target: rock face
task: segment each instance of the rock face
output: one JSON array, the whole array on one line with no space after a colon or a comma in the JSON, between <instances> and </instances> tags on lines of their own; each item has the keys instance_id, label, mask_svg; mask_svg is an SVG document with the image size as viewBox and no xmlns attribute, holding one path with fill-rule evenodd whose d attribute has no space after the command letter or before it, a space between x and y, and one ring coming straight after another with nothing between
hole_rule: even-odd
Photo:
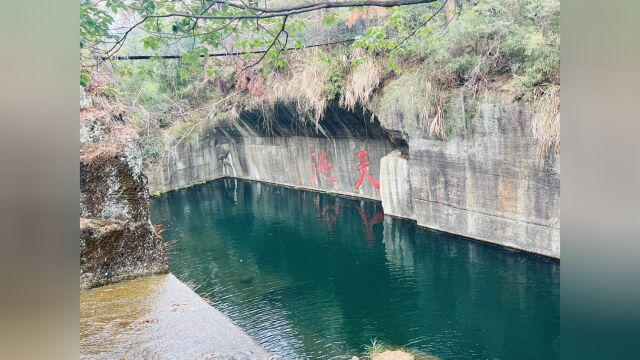
<instances>
[{"instance_id":1,"label":"rock face","mask_svg":"<svg viewBox=\"0 0 640 360\"><path fill-rule=\"evenodd\" d=\"M90 107L81 108L80 207L80 274L81 290L143 275L167 272L167 263L163 241L158 235L149 220L147 179L143 169L137 137L135 133L121 124L111 122L103 112ZM84 104L91 104L85 100Z\"/></svg>"},{"instance_id":2,"label":"rock face","mask_svg":"<svg viewBox=\"0 0 640 360\"><path fill-rule=\"evenodd\" d=\"M445 141L430 138L422 131L414 131L409 137L410 177L414 217L419 225L556 258L560 258L560 233L559 210L560 188L559 155L539 159L536 155L536 144L532 135L530 122L532 116L528 104L521 102L513 102L510 97L502 94L491 94L481 99L474 117L463 119L458 131L454 133Z\"/></svg>"},{"instance_id":3,"label":"rock face","mask_svg":"<svg viewBox=\"0 0 640 360\"><path fill-rule=\"evenodd\" d=\"M416 220L418 225L555 258L560 258L560 234L559 209L560 187L560 155L536 156L536 143L531 128L531 105L525 102L514 101L510 94L493 91L470 102L462 92L452 92L445 121L448 137L444 140L431 137L418 120L403 117L409 112L399 108L392 118L372 120L368 114L360 111L350 113L332 106L318 129L298 122L290 107L284 106L276 115L277 120L268 129L262 126L258 114L243 114L238 121L220 125L203 135L196 144L182 144L171 161L158 167L149 174L151 191L164 191L225 176L243 178L360 197L381 201L386 214ZM378 190L366 176L357 190L360 160L357 155L363 150L367 151L368 171L374 181L379 183Z\"/></svg>"}]
</instances>

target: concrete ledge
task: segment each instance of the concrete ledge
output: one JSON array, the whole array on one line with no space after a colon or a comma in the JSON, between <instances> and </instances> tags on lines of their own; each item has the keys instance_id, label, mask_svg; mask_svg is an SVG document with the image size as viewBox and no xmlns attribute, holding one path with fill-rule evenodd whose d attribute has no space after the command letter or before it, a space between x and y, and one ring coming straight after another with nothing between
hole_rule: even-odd
<instances>
[{"instance_id":1,"label":"concrete ledge","mask_svg":"<svg viewBox=\"0 0 640 360\"><path fill-rule=\"evenodd\" d=\"M430 228L482 241L546 256L560 259L560 229L511 219L503 217L471 211L443 204L418 199L414 199L414 203L418 226Z\"/></svg>"},{"instance_id":2,"label":"concrete ledge","mask_svg":"<svg viewBox=\"0 0 640 360\"><path fill-rule=\"evenodd\" d=\"M247 335L226 316L214 308L173 275L169 274L139 278L81 292L80 297L81 308L80 329L81 359L239 359L277 359Z\"/></svg>"}]
</instances>

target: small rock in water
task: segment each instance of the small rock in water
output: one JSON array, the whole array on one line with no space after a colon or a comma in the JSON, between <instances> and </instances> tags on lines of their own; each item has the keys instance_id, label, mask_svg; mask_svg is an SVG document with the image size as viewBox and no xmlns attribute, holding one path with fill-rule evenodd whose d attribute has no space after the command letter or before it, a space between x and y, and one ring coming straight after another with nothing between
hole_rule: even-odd
<instances>
[{"instance_id":1,"label":"small rock in water","mask_svg":"<svg viewBox=\"0 0 640 360\"><path fill-rule=\"evenodd\" d=\"M239 279L240 282L243 283L247 284L253 282L254 278L255 280L255 275L253 274L244 274L246 275L242 275Z\"/></svg>"},{"instance_id":2,"label":"small rock in water","mask_svg":"<svg viewBox=\"0 0 640 360\"><path fill-rule=\"evenodd\" d=\"M372 360L415 360L415 356L413 354L400 350L389 350L377 353L372 356Z\"/></svg>"}]
</instances>

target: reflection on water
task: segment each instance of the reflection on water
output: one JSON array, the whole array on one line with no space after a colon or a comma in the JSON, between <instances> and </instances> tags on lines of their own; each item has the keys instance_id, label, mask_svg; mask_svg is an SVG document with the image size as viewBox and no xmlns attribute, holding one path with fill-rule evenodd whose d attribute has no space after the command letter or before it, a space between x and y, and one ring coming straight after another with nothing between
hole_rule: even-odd
<instances>
[{"instance_id":1,"label":"reflection on water","mask_svg":"<svg viewBox=\"0 0 640 360\"><path fill-rule=\"evenodd\" d=\"M361 354L364 346L375 337L389 345L402 346L447 359L554 359L559 357L559 262L504 249L417 227L411 222L383 216L380 203L350 199L231 179L226 179L167 194L155 199L152 205L152 221L164 225L166 241L175 241L170 252L170 269L182 280L200 284L199 292L206 292L215 305L261 344L274 353L289 358L329 359Z\"/></svg>"}]
</instances>

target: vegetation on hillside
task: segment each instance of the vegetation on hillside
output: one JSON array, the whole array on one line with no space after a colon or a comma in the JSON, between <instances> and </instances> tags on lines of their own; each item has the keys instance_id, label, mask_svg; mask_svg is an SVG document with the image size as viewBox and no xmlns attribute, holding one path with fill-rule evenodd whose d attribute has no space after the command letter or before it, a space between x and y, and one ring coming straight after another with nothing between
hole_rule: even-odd
<instances>
[{"instance_id":1,"label":"vegetation on hillside","mask_svg":"<svg viewBox=\"0 0 640 360\"><path fill-rule=\"evenodd\" d=\"M140 130L147 159L156 161L181 142L197 136L200 130L219 120L236 118L242 110L259 109L267 121L272 120L275 104L283 102L295 104L301 121L320 122L330 101L338 101L340 106L352 110L362 107L384 117L394 116L394 109L401 103L405 117L418 119L432 136L443 139L453 133L458 125L447 120L447 103L452 89L463 90L471 98L468 115L473 115L473 99L487 89L507 90L514 98L532 101L532 130L539 143L539 155L558 151L560 134L559 117L559 0L441 0L420 4L391 7L364 6L314 10L303 13L261 18L272 13L238 6L236 1L167 2L108 0L99 8L86 1L82 2L81 45L84 50L81 84L88 85L95 70L110 67L117 85L114 96L128 108L131 120ZM139 61L102 61L97 55L143 54L160 56L182 54L180 59L153 58ZM276 12L280 7L295 8L309 3L268 1L261 9ZM127 24L121 31L102 31L116 23ZM236 56L202 56L209 53L244 52ZM198 18L197 14L205 14L213 18ZM186 16L165 16L177 13Z\"/></svg>"}]
</instances>

